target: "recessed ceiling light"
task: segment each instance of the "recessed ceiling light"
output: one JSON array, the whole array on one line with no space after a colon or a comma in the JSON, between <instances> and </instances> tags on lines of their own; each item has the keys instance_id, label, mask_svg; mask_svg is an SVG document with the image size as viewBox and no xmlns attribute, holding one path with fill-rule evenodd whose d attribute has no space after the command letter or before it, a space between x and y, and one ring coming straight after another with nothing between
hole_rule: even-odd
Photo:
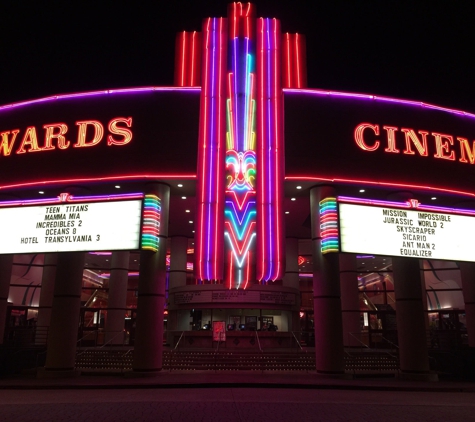
<instances>
[{"instance_id":1,"label":"recessed ceiling light","mask_svg":"<svg viewBox=\"0 0 475 422\"><path fill-rule=\"evenodd\" d=\"M191 220L188 222L191 224L194 222Z\"/></svg>"},{"instance_id":2,"label":"recessed ceiling light","mask_svg":"<svg viewBox=\"0 0 475 422\"><path fill-rule=\"evenodd\" d=\"M119 185L115 185L115 186L116 189L120 189L122 187Z\"/></svg>"},{"instance_id":3,"label":"recessed ceiling light","mask_svg":"<svg viewBox=\"0 0 475 422\"><path fill-rule=\"evenodd\" d=\"M192 233L195 233L195 230L193 230Z\"/></svg>"},{"instance_id":4,"label":"recessed ceiling light","mask_svg":"<svg viewBox=\"0 0 475 422\"><path fill-rule=\"evenodd\" d=\"M365 189L360 189L359 191L360 193L364 193L365 191Z\"/></svg>"},{"instance_id":5,"label":"recessed ceiling light","mask_svg":"<svg viewBox=\"0 0 475 422\"><path fill-rule=\"evenodd\" d=\"M294 198L291 198L291 201L296 201L296 200L295 196Z\"/></svg>"},{"instance_id":6,"label":"recessed ceiling light","mask_svg":"<svg viewBox=\"0 0 475 422\"><path fill-rule=\"evenodd\" d=\"M183 187L183 184L179 184L176 186L180 187Z\"/></svg>"},{"instance_id":7,"label":"recessed ceiling light","mask_svg":"<svg viewBox=\"0 0 475 422\"><path fill-rule=\"evenodd\" d=\"M182 196L182 199L186 199L186 196Z\"/></svg>"},{"instance_id":8,"label":"recessed ceiling light","mask_svg":"<svg viewBox=\"0 0 475 422\"><path fill-rule=\"evenodd\" d=\"M285 214L289 214L289 211L285 211Z\"/></svg>"},{"instance_id":9,"label":"recessed ceiling light","mask_svg":"<svg viewBox=\"0 0 475 422\"><path fill-rule=\"evenodd\" d=\"M298 190L302 189L302 186L297 186L296 189L298 189Z\"/></svg>"},{"instance_id":10,"label":"recessed ceiling light","mask_svg":"<svg viewBox=\"0 0 475 422\"><path fill-rule=\"evenodd\" d=\"M431 200L436 200L437 198L436 197L432 197Z\"/></svg>"},{"instance_id":11,"label":"recessed ceiling light","mask_svg":"<svg viewBox=\"0 0 475 422\"><path fill-rule=\"evenodd\" d=\"M37 193L41 194L44 194L44 191L40 191Z\"/></svg>"},{"instance_id":12,"label":"recessed ceiling light","mask_svg":"<svg viewBox=\"0 0 475 422\"><path fill-rule=\"evenodd\" d=\"M190 210L185 210L186 213L190 213Z\"/></svg>"}]
</instances>

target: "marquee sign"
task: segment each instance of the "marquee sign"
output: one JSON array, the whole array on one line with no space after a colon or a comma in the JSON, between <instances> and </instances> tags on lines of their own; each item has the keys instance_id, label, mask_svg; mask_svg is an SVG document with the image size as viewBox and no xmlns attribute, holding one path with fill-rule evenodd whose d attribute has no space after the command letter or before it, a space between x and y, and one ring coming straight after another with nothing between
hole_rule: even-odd
<instances>
[{"instance_id":1,"label":"marquee sign","mask_svg":"<svg viewBox=\"0 0 475 422\"><path fill-rule=\"evenodd\" d=\"M424 206L414 199L405 203L359 199L355 198L340 197L324 199L321 204L322 253L335 252L360 253L428 259L463 261L475 261L475 211L450 208Z\"/></svg>"},{"instance_id":2,"label":"marquee sign","mask_svg":"<svg viewBox=\"0 0 475 422\"><path fill-rule=\"evenodd\" d=\"M115 250L138 250L144 243L144 234L142 233L143 195L137 194L128 200L125 196L120 200L109 200L105 201L106 197L91 197L80 200L72 200L67 194L62 196L54 202L45 201L40 205L29 204L25 206L0 207L0 254L34 253Z\"/></svg>"}]
</instances>

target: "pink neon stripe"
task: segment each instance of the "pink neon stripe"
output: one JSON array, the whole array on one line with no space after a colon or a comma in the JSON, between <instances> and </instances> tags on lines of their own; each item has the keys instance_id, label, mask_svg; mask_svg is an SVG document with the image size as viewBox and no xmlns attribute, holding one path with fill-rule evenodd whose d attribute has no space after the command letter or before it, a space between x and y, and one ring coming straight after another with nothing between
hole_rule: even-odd
<instances>
[{"instance_id":1,"label":"pink neon stripe","mask_svg":"<svg viewBox=\"0 0 475 422\"><path fill-rule=\"evenodd\" d=\"M332 91L313 89L300 89L286 88L282 91L290 93L303 94L322 96L330 96L343 97L372 100L376 101L398 103L403 105L414 106L424 108L434 109L475 119L475 114L455 109L444 107L442 107L428 103L421 102L374 95L368 94L355 93Z\"/></svg>"},{"instance_id":2,"label":"pink neon stripe","mask_svg":"<svg viewBox=\"0 0 475 422\"><path fill-rule=\"evenodd\" d=\"M475 210L471 210L452 207L444 207L427 205L423 204L419 204L416 209L412 207L406 202L400 202L379 200L367 199L356 198L340 196L337 198L338 202L345 203L349 203L369 205L382 206L407 209L417 211L437 212L451 214L458 214L462 215L475 216Z\"/></svg>"},{"instance_id":3,"label":"pink neon stripe","mask_svg":"<svg viewBox=\"0 0 475 422\"><path fill-rule=\"evenodd\" d=\"M8 185L0 186L0 190L5 190L17 188L34 187L42 187L68 183L88 183L105 182L127 180L156 179L196 179L196 175L192 174L145 174L141 175L134 175L112 176L93 178L76 178L52 180L47 180L31 182L27 182Z\"/></svg>"},{"instance_id":4,"label":"pink neon stripe","mask_svg":"<svg viewBox=\"0 0 475 422\"><path fill-rule=\"evenodd\" d=\"M82 196L70 196L66 203L93 202L116 201L123 200L142 199L145 195L142 193L130 193L132 194L112 195ZM20 200L0 201L0 207L26 206L47 204L58 203L63 203L58 197L50 197L52 198L47 198L24 200Z\"/></svg>"},{"instance_id":5,"label":"pink neon stripe","mask_svg":"<svg viewBox=\"0 0 475 422\"><path fill-rule=\"evenodd\" d=\"M137 87L135 88L125 88L109 90L91 91L79 93L63 94L46 97L13 103L0 106L0 111L5 110L9 110L20 107L41 103L65 99L98 96L102 95L134 93L162 91L177 91L200 92L202 88L198 87Z\"/></svg>"},{"instance_id":6,"label":"pink neon stripe","mask_svg":"<svg viewBox=\"0 0 475 422\"><path fill-rule=\"evenodd\" d=\"M378 182L366 180L336 178L313 176L286 176L284 180L293 180L301 182L304 181L321 181L337 183L362 184L372 185L377 186L386 186L390 187L392 186L408 188L419 190L427 190L432 191L449 193L467 196L471 197L475 197L475 192L462 191L446 188L433 187L429 186L415 185L400 183L388 182L380 181Z\"/></svg>"}]
</instances>

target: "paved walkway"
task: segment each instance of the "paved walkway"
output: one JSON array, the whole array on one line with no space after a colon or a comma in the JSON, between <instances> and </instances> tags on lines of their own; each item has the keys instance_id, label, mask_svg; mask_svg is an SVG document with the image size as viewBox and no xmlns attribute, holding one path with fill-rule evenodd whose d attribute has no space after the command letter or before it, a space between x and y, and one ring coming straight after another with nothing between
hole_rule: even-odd
<instances>
[{"instance_id":1,"label":"paved walkway","mask_svg":"<svg viewBox=\"0 0 475 422\"><path fill-rule=\"evenodd\" d=\"M0 390L17 389L140 389L161 388L199 388L212 387L261 388L324 389L383 391L416 391L439 392L475 392L475 382L445 381L432 382L408 381L395 378L363 378L347 379L329 378L312 372L272 371L222 371L218 372L210 371L163 371L153 377L126 377L122 375L84 375L74 378L46 379L39 379L32 376L19 376L0 379Z\"/></svg>"},{"instance_id":2,"label":"paved walkway","mask_svg":"<svg viewBox=\"0 0 475 422\"><path fill-rule=\"evenodd\" d=\"M328 389L329 384L317 383L323 389L281 388L244 388L228 387L218 384L208 388L188 387L174 383L181 388L161 388L167 384L148 383L134 384L134 388L119 381L120 389L90 389L91 386L106 385L110 387L114 385L99 378L93 381L84 378L68 384L77 388L81 385L88 389L76 390L61 388L48 382L50 389L35 390L9 389L0 392L0 422L146 422L169 421L281 422L297 421L348 422L453 422L473 422L475 418L475 392L383 391L379 389L369 391ZM275 382L289 378L276 375L268 378ZM366 385L376 387L369 381L365 381ZM396 386L398 382L392 381L391 385ZM363 385L359 382L351 385Z\"/></svg>"}]
</instances>

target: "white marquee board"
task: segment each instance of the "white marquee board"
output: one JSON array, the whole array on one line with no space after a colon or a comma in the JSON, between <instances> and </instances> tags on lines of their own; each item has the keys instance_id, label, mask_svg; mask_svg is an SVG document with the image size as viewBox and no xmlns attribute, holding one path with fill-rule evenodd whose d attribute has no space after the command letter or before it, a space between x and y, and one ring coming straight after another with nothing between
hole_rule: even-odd
<instances>
[{"instance_id":1,"label":"white marquee board","mask_svg":"<svg viewBox=\"0 0 475 422\"><path fill-rule=\"evenodd\" d=\"M475 261L475 217L471 216L441 213L428 212L415 209L401 209L339 203L340 247L342 252L381 255L462 261Z\"/></svg>"}]
</instances>

